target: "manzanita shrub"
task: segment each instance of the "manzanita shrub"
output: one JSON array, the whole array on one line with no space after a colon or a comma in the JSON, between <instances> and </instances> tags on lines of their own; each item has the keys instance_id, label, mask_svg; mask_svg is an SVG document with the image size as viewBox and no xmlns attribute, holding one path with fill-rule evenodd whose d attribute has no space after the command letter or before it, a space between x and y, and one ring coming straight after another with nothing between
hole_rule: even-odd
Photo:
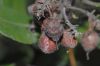
<instances>
[{"instance_id":1,"label":"manzanita shrub","mask_svg":"<svg viewBox=\"0 0 100 66\"><path fill-rule=\"evenodd\" d=\"M89 56L88 56L90 52L94 50L97 46L99 42L99 36L97 32L94 30L99 30L99 26L100 20L96 18L96 17L93 13L95 12L93 11L92 13L80 8L74 7L72 4L73 0L36 0L33 4L28 7L28 10L29 14L30 14L36 17L39 25L40 25L41 33L40 39L39 42L39 47L41 50L42 51L47 54L48 52L48 54L53 53L57 50L59 49L59 44L64 47L67 48L75 48L77 46L78 42L77 37L80 35L82 35L81 40L81 45L86 52L87 60L89 60ZM74 10L79 11L87 16L88 20L88 26L89 26L87 30L85 31L87 32L81 33L77 31L77 25L79 24L75 25L71 24L72 22L70 20L75 18L71 17L74 15L68 15L71 14L70 10Z\"/></svg>"}]
</instances>

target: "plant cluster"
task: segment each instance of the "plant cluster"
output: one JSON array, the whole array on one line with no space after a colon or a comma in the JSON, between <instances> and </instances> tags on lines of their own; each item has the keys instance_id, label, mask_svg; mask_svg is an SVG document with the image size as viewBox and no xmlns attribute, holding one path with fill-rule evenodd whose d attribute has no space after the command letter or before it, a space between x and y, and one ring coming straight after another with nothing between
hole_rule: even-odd
<instances>
[{"instance_id":1,"label":"plant cluster","mask_svg":"<svg viewBox=\"0 0 100 66\"><path fill-rule=\"evenodd\" d=\"M76 25L71 24L70 19L71 16L72 18L72 15L69 15L71 10L74 10L79 11L84 14L88 17L89 26L87 31L83 34L80 35L82 35L81 40L81 44L83 48L87 53L86 56L87 54L87 59L89 59L88 54L97 47L99 40L99 36L97 32L94 30L100 30L100 19L99 21L93 13L95 12L92 12L92 13L80 8L74 7L72 4L73 0L36 0L35 3L34 3L28 7L28 12L32 15L33 15L37 18L37 22L40 26L41 31L41 35L39 41L39 47L43 52L47 54L52 53L59 49L58 45L60 44L61 45L65 47L66 48L74 48L76 47L78 42L77 37L77 36L81 34L78 32L76 27L78 26ZM37 27L34 23L34 21L31 25L31 30L34 32L35 27Z\"/></svg>"}]
</instances>

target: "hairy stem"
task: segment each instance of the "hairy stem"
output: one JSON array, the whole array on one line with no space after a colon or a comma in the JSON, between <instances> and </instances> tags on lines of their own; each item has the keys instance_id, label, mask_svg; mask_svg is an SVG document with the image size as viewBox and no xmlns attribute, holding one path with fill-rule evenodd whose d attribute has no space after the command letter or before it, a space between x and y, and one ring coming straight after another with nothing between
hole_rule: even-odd
<instances>
[{"instance_id":1,"label":"hairy stem","mask_svg":"<svg viewBox=\"0 0 100 66\"><path fill-rule=\"evenodd\" d=\"M65 22L70 28L71 29L73 30L73 34L74 32L76 37L78 35L78 31L76 30L76 26L72 24L71 23L68 18L66 13L66 9L67 8L63 7L62 12L62 14L64 18Z\"/></svg>"},{"instance_id":2,"label":"hairy stem","mask_svg":"<svg viewBox=\"0 0 100 66\"><path fill-rule=\"evenodd\" d=\"M100 3L95 2L88 0L82 0L83 3L89 5L97 7L100 7Z\"/></svg>"},{"instance_id":3,"label":"hairy stem","mask_svg":"<svg viewBox=\"0 0 100 66\"><path fill-rule=\"evenodd\" d=\"M68 52L70 63L71 66L77 66L75 57L73 48L69 48L68 51Z\"/></svg>"},{"instance_id":4,"label":"hairy stem","mask_svg":"<svg viewBox=\"0 0 100 66\"><path fill-rule=\"evenodd\" d=\"M92 13L87 11L88 10L84 10L84 9L72 6L68 7L66 7L72 10L80 11L80 12L89 17L91 17L95 19L96 21L97 19L97 17L93 14L93 10Z\"/></svg>"},{"instance_id":5,"label":"hairy stem","mask_svg":"<svg viewBox=\"0 0 100 66\"><path fill-rule=\"evenodd\" d=\"M72 10L80 11L80 12L84 14L88 17L91 17L94 21L95 22L100 22L100 20L93 14L95 11L94 9L92 12L88 12L88 11L81 8L76 7L72 6L68 7L66 7Z\"/></svg>"}]
</instances>

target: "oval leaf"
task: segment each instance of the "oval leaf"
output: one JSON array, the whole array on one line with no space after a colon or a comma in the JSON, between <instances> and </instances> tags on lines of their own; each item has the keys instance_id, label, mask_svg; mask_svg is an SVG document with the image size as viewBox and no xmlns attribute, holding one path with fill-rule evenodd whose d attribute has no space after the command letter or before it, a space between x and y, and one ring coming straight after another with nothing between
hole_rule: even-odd
<instances>
[{"instance_id":1,"label":"oval leaf","mask_svg":"<svg viewBox=\"0 0 100 66\"><path fill-rule=\"evenodd\" d=\"M0 32L1 34L10 38L14 40L25 44L29 44L36 43L39 35L38 33L33 33L35 34L31 33L28 29L29 25L28 23L30 19L28 15L27 16L26 7L27 0L0 0Z\"/></svg>"}]
</instances>

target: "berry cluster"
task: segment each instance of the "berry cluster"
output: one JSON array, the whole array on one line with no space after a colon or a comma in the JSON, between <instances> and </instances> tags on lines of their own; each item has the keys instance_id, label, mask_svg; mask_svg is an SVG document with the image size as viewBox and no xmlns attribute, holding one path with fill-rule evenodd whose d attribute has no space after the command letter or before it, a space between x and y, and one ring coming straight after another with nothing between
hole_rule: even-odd
<instances>
[{"instance_id":1,"label":"berry cluster","mask_svg":"<svg viewBox=\"0 0 100 66\"><path fill-rule=\"evenodd\" d=\"M39 40L39 48L45 53L52 53L58 49L57 43L58 44L60 41L61 43L61 45L65 47L72 48L73 48L77 45L77 41L75 37L75 32L74 34L73 29L68 28L64 25L65 23L65 21L63 17L63 13L61 12L64 12L60 9L63 9L61 8L65 6L69 6L71 5L71 1L67 0L63 1L59 0L36 0L35 3L28 7L28 9L30 13L31 14L37 17L39 25L40 25L41 31L42 33ZM34 23L32 23L33 25L31 28L36 28L34 27ZM64 10L67 11L64 13L68 14L66 12L69 10ZM70 22L71 26L74 26L71 24ZM68 2L65 2L66 1ZM64 5L61 5L62 4Z\"/></svg>"},{"instance_id":2,"label":"berry cluster","mask_svg":"<svg viewBox=\"0 0 100 66\"><path fill-rule=\"evenodd\" d=\"M36 0L34 4L33 4L28 7L28 11L33 17L33 15L37 18L37 22L40 26L41 31L41 35L39 41L39 47L43 52L47 54L52 53L57 50L58 50L58 43L59 43L63 46L67 48L75 48L77 45L77 41L76 37L78 34L77 29L76 31L76 26L71 24L70 20L68 19L70 19L68 13L69 15L69 8L71 5L72 1L70 0ZM90 52L96 48L97 46L99 37L97 32L94 31L95 27L96 29L100 26L98 26L100 23L95 21L97 20L93 18L95 17L92 17L88 15L89 28L88 29L82 36L81 40L81 44L84 49L87 53L87 59L89 59L88 56L89 52ZM37 27L33 24L35 23L32 23L30 28L32 29L30 30L34 32L35 27ZM82 9L75 8L78 10L82 10ZM76 9L72 7L71 9ZM81 11L83 12L85 11Z\"/></svg>"}]
</instances>

